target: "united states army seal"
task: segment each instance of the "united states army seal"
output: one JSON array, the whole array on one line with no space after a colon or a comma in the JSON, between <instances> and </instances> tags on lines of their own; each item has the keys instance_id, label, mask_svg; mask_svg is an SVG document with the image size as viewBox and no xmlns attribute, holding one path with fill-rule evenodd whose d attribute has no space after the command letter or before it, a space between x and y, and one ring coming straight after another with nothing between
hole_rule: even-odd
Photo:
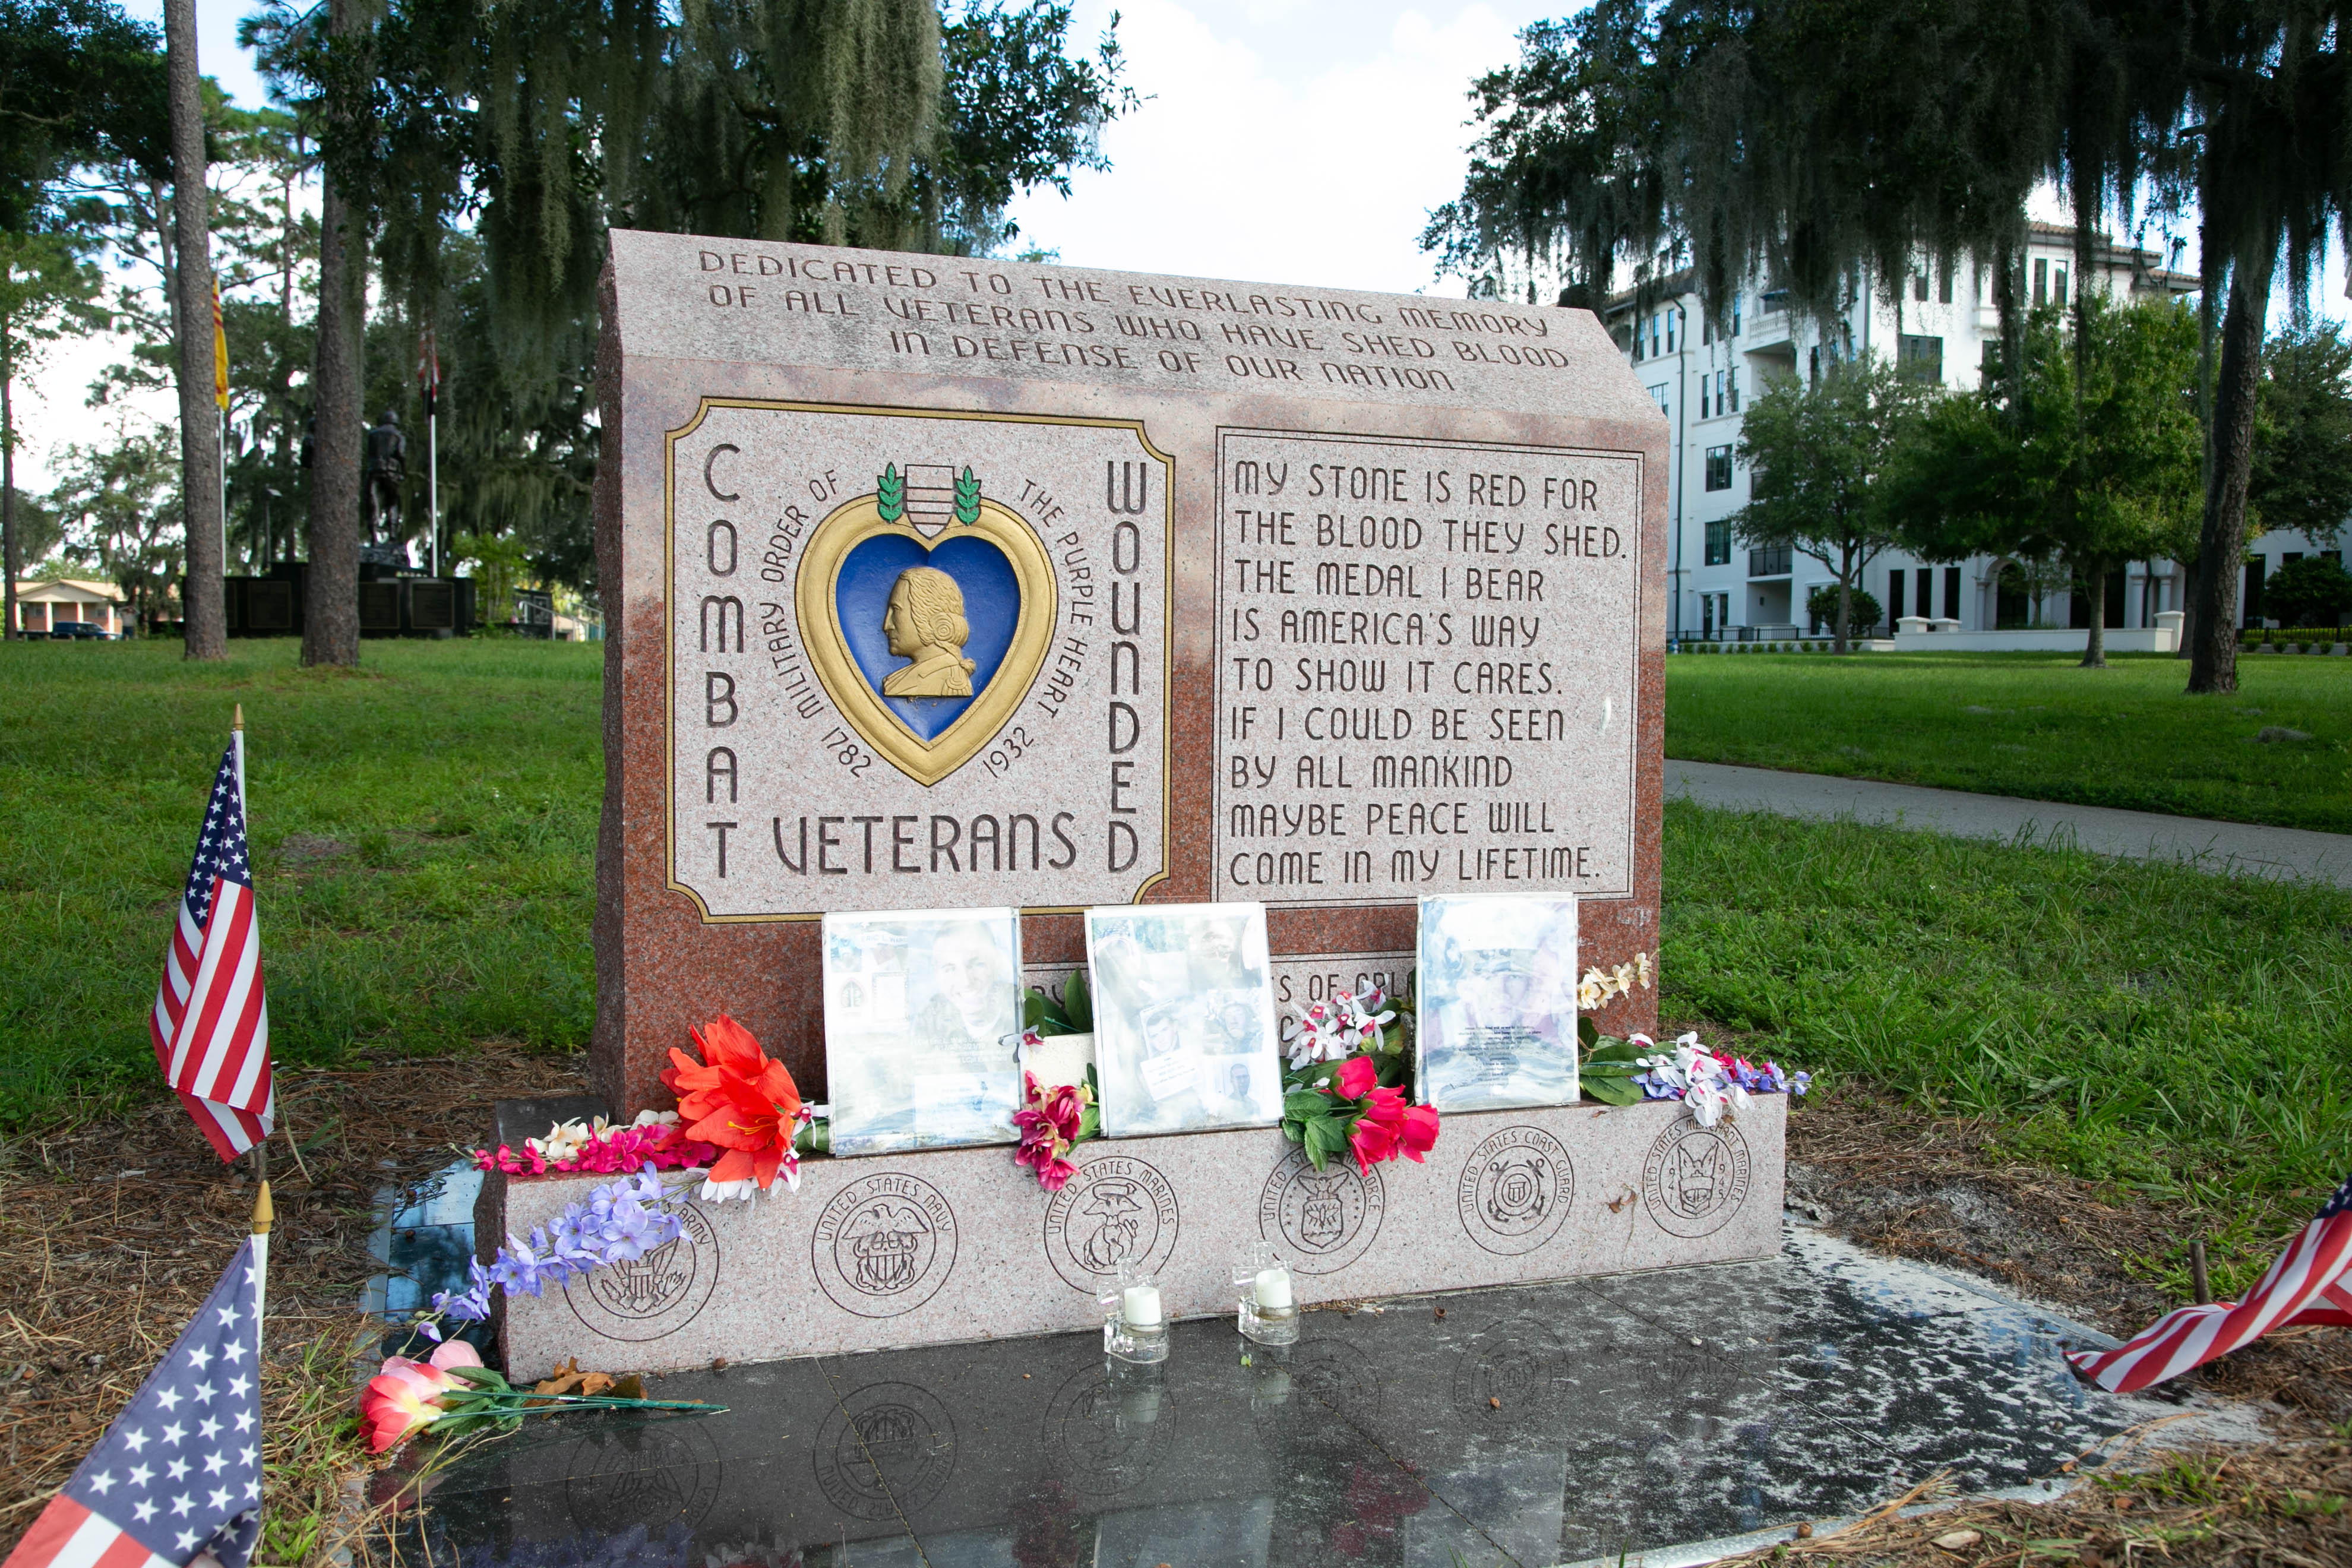
<instances>
[{"instance_id":1,"label":"united states army seal","mask_svg":"<svg viewBox=\"0 0 2352 1568\"><path fill-rule=\"evenodd\" d=\"M936 1293L953 1268L959 1237L955 1216L942 1193L925 1180L900 1173L885 1173L855 1180L835 1195L821 1213L813 1232L813 1260L820 1286L835 1304L857 1315L874 1318L896 1316L921 1306Z\"/></svg>"},{"instance_id":2,"label":"united states army seal","mask_svg":"<svg viewBox=\"0 0 2352 1568\"><path fill-rule=\"evenodd\" d=\"M1471 1239L1488 1252L1514 1257L1534 1251L1559 1232L1575 1197L1571 1161L1559 1140L1538 1127L1520 1125L1501 1129L1479 1143L1466 1162L1457 1185L1457 1207L1463 1224Z\"/></svg>"},{"instance_id":3,"label":"united states army seal","mask_svg":"<svg viewBox=\"0 0 2352 1568\"><path fill-rule=\"evenodd\" d=\"M1134 1156L1105 1154L1082 1164L1049 1204L1044 1224L1044 1245L1054 1268L1072 1288L1090 1296L1114 1280L1122 1262L1140 1273L1158 1273L1173 1249L1179 1230L1179 1207L1171 1184L1156 1167Z\"/></svg>"},{"instance_id":4,"label":"united states army seal","mask_svg":"<svg viewBox=\"0 0 2352 1568\"><path fill-rule=\"evenodd\" d=\"M698 1203L689 1203L681 1210L681 1234L638 1257L566 1279L563 1295L576 1318L592 1331L613 1340L639 1342L660 1339L677 1331L698 1316L713 1293L719 1266L719 1247L709 1215Z\"/></svg>"},{"instance_id":5,"label":"united states army seal","mask_svg":"<svg viewBox=\"0 0 2352 1568\"><path fill-rule=\"evenodd\" d=\"M1275 1167L1260 1194L1259 1222L1262 1236L1297 1272L1313 1275L1336 1274L1359 1259L1376 1238L1385 1210L1385 1185L1378 1169L1362 1174L1345 1160L1336 1160L1318 1173L1301 1149L1292 1149Z\"/></svg>"},{"instance_id":6,"label":"united states army seal","mask_svg":"<svg viewBox=\"0 0 2352 1568\"><path fill-rule=\"evenodd\" d=\"M1743 1135L1727 1120L1709 1129L1685 1115L1670 1124L1653 1142L1644 1163L1643 1192L1647 1213L1666 1231L1684 1237L1705 1237L1724 1226L1742 1206L1750 1183L1750 1154Z\"/></svg>"}]
</instances>

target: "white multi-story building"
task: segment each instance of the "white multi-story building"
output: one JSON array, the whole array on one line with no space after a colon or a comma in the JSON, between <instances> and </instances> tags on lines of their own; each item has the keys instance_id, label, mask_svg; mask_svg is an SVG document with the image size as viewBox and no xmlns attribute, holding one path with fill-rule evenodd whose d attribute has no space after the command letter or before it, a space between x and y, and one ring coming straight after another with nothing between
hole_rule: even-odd
<instances>
[{"instance_id":1,"label":"white multi-story building","mask_svg":"<svg viewBox=\"0 0 2352 1568\"><path fill-rule=\"evenodd\" d=\"M2001 335L1990 271L1963 264L1947 277L1923 262L1891 302L1874 286L1827 325L1790 309L1784 294L1753 287L1734 296L1721 331L1706 322L1688 269L1670 277L1639 312L1630 291L1611 300L1606 324L1670 423L1671 635L1679 639L1783 640L1821 631L1805 609L1810 592L1835 583L1834 571L1798 552L1748 548L1734 539L1730 518L1748 502L1750 476L1738 456L1744 407L1760 386L1781 375L1815 379L1834 363L1864 353L1883 356L1908 373L1958 390L1977 388L1987 351ZM2022 563L1987 555L1952 565L1888 551L1871 562L1860 584L1880 601L1884 631L1912 616L1959 631L2086 626L2089 605L2062 584L2034 584ZM2186 576L2173 562L2133 563L2105 583L2104 625L2116 629L2157 626L2158 614L2181 609ZM2196 277L2164 268L2157 252L2102 243L2087 284L2116 295L2185 295L2199 287ZM2063 302L2081 286L2070 227L2037 222L2031 226L2025 268L2032 303ZM2272 531L2251 542L2241 609L2247 626L2262 626L2261 584L2267 573L2315 549L2302 534Z\"/></svg>"}]
</instances>

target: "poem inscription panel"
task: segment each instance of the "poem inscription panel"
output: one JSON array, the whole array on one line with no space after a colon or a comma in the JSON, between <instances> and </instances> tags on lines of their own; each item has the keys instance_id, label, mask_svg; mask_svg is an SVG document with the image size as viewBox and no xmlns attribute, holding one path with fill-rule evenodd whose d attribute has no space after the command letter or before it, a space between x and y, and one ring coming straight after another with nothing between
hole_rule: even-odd
<instances>
[{"instance_id":1,"label":"poem inscription panel","mask_svg":"<svg viewBox=\"0 0 2352 1568\"><path fill-rule=\"evenodd\" d=\"M1638 453L1226 428L1220 432L1217 531L1217 749L1213 897L1298 906L1355 905L1515 887L1565 889L1587 898L1630 898L1634 876L1637 651L1642 479Z\"/></svg>"}]
</instances>

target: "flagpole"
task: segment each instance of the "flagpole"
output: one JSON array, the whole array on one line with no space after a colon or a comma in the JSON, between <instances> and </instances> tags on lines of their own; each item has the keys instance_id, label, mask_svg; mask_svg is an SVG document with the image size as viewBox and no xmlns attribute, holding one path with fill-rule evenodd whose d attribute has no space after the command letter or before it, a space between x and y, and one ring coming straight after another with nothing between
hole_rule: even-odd
<instances>
[{"instance_id":1,"label":"flagpole","mask_svg":"<svg viewBox=\"0 0 2352 1568\"><path fill-rule=\"evenodd\" d=\"M268 1252L274 1213L269 1184L266 1177L260 1183L251 1223L255 1264L257 1273L255 1303L256 1323L257 1377L258 1373L262 1322L266 1292ZM258 1147L266 1147L266 1140Z\"/></svg>"},{"instance_id":2,"label":"flagpole","mask_svg":"<svg viewBox=\"0 0 2352 1568\"><path fill-rule=\"evenodd\" d=\"M247 801L245 739L241 702L234 707L232 735L238 800L239 816L245 820L249 842L250 820ZM255 1177L261 1186L261 1205L256 1212L266 1234L268 1184L269 1176L268 1135L267 1131L252 1147L250 1162Z\"/></svg>"}]
</instances>

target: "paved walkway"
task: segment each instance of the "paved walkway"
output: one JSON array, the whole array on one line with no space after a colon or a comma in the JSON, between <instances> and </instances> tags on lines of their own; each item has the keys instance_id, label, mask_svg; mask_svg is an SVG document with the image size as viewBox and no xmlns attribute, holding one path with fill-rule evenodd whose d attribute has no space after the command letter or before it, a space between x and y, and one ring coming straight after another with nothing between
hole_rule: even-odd
<instances>
[{"instance_id":1,"label":"paved walkway","mask_svg":"<svg viewBox=\"0 0 2352 1568\"><path fill-rule=\"evenodd\" d=\"M1666 793L1706 805L1825 820L1844 818L1932 830L1960 837L2059 843L2109 856L2187 861L2211 872L2311 879L2352 889L2352 836L2047 802L1833 776L1669 759L1665 765Z\"/></svg>"}]
</instances>

